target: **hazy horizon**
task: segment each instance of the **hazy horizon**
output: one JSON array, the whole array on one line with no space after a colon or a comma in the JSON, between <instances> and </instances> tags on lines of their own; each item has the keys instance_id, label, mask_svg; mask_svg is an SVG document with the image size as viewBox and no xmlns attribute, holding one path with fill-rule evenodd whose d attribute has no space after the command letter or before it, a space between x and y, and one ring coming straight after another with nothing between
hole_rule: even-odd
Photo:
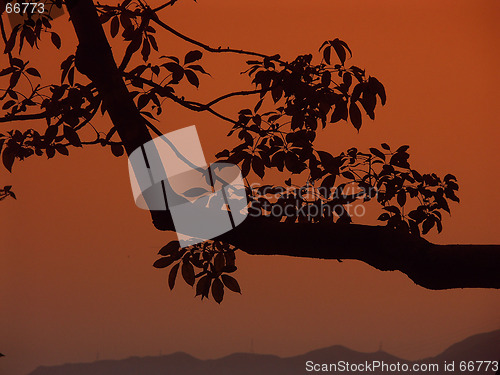
<instances>
[{"instance_id":1,"label":"hazy horizon","mask_svg":"<svg viewBox=\"0 0 500 375\"><path fill-rule=\"evenodd\" d=\"M240 355L244 355L244 361L248 360L255 356L253 362L258 361L261 356L268 358L269 356L283 360L302 358L306 360L313 358L317 360L319 354L323 359L327 359L333 363L340 361L349 361L355 363L362 358L358 356L376 354L375 359L386 361L388 360L384 354L391 356L391 363L402 361L401 363L409 363L420 362L430 364L443 364L438 360L444 356L449 360L447 362L456 357L457 353L463 352L464 348L471 347L472 342L477 356L478 345L488 353L495 352L495 348L487 347L493 337L495 342L500 342L500 329L489 332L482 332L454 343L442 351L426 357L412 360L402 357L396 356L391 353L384 350L381 343L377 350L369 351L358 351L338 344L329 346L324 348L318 348L294 355L282 356L277 356L271 353L243 352L236 352L213 358L199 358L188 353L180 351L169 353L139 357L133 355L123 358L97 358L93 361L60 364L53 366L40 366L36 368L49 367L55 369L69 365L94 365L103 364L123 362L133 359L140 360L145 364L148 359L165 358L171 358L179 363L179 356L187 356L195 360L220 362L223 367L222 361ZM466 360L481 359L486 359L485 357L477 358L470 356ZM500 348L496 347L497 354L500 354ZM136 370L142 368L135 363ZM340 357L336 357L335 354L343 353ZM157 367L162 364L155 362ZM171 363L165 365L173 366ZM485 355L489 358L489 354ZM31 371L28 375L32 375ZM352 357L355 354L356 358Z\"/></svg>"}]
</instances>

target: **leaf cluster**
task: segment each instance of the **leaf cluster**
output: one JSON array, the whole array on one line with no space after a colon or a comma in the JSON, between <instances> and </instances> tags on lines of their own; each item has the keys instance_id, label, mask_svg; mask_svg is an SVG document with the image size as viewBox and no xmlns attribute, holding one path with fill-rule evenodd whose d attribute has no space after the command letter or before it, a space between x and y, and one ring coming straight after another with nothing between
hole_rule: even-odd
<instances>
[{"instance_id":1,"label":"leaf cluster","mask_svg":"<svg viewBox=\"0 0 500 375\"><path fill-rule=\"evenodd\" d=\"M191 286L195 286L196 296L200 296L208 299L210 294L217 303L221 303L224 297L224 290L227 289L233 292L241 293L240 287L236 279L228 274L236 272L234 249L227 244L217 241L207 241L201 244L194 245L186 248L181 248L178 241L171 241L158 252L162 257L155 261L154 267L159 268L166 268L171 266L168 278L168 284L170 289L174 288L179 273L184 281Z\"/></svg>"}]
</instances>

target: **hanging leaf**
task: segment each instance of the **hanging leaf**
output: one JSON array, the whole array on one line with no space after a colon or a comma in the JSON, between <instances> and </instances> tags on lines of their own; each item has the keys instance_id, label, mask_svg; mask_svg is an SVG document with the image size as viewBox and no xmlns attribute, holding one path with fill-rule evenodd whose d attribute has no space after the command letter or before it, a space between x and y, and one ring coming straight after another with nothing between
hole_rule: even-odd
<instances>
[{"instance_id":1,"label":"hanging leaf","mask_svg":"<svg viewBox=\"0 0 500 375\"><path fill-rule=\"evenodd\" d=\"M16 38L21 25L15 25L17 26L13 29L11 34L5 46L4 53L5 54L6 54L10 53L13 49L15 45Z\"/></svg>"},{"instance_id":2,"label":"hanging leaf","mask_svg":"<svg viewBox=\"0 0 500 375\"><path fill-rule=\"evenodd\" d=\"M54 32L51 32L51 40L54 45L58 49L60 49L61 45L61 40L58 34Z\"/></svg>"},{"instance_id":3,"label":"hanging leaf","mask_svg":"<svg viewBox=\"0 0 500 375\"><path fill-rule=\"evenodd\" d=\"M390 219L390 215L387 213L382 213L378 218L377 220L382 221L386 221Z\"/></svg>"},{"instance_id":4,"label":"hanging leaf","mask_svg":"<svg viewBox=\"0 0 500 375\"><path fill-rule=\"evenodd\" d=\"M330 122L333 123L340 121L341 119L346 120L348 119L348 112L347 101L343 100L340 100L335 106L335 108L331 116Z\"/></svg>"},{"instance_id":5,"label":"hanging leaf","mask_svg":"<svg viewBox=\"0 0 500 375\"><path fill-rule=\"evenodd\" d=\"M154 50L157 51L159 50L158 45L155 38L153 37L155 36L149 35L148 34L148 38L151 45Z\"/></svg>"},{"instance_id":6,"label":"hanging leaf","mask_svg":"<svg viewBox=\"0 0 500 375\"><path fill-rule=\"evenodd\" d=\"M15 100L9 100L3 104L2 109L5 110L13 106L16 102Z\"/></svg>"},{"instance_id":7,"label":"hanging leaf","mask_svg":"<svg viewBox=\"0 0 500 375\"><path fill-rule=\"evenodd\" d=\"M46 149L46 154L48 159L54 158L56 150L54 146L47 146Z\"/></svg>"},{"instance_id":8,"label":"hanging leaf","mask_svg":"<svg viewBox=\"0 0 500 375\"><path fill-rule=\"evenodd\" d=\"M10 78L10 87L13 88L16 86L21 76L22 72L23 71L19 70L13 73Z\"/></svg>"},{"instance_id":9,"label":"hanging leaf","mask_svg":"<svg viewBox=\"0 0 500 375\"><path fill-rule=\"evenodd\" d=\"M331 64L331 47L329 46L325 48L323 52L323 57L326 63L329 65Z\"/></svg>"},{"instance_id":10,"label":"hanging leaf","mask_svg":"<svg viewBox=\"0 0 500 375\"><path fill-rule=\"evenodd\" d=\"M433 216L430 216L426 219L425 219L422 225L422 233L423 235L427 234L434 225L435 224L435 220Z\"/></svg>"},{"instance_id":11,"label":"hanging leaf","mask_svg":"<svg viewBox=\"0 0 500 375\"><path fill-rule=\"evenodd\" d=\"M131 55L140 49L142 42L143 39L142 38L141 34L136 34L132 39L128 46L127 45L126 53L127 55Z\"/></svg>"},{"instance_id":12,"label":"hanging leaf","mask_svg":"<svg viewBox=\"0 0 500 375\"><path fill-rule=\"evenodd\" d=\"M118 33L120 24L120 22L118 16L114 16L116 17L113 17L110 26L110 33L113 39Z\"/></svg>"},{"instance_id":13,"label":"hanging leaf","mask_svg":"<svg viewBox=\"0 0 500 375\"><path fill-rule=\"evenodd\" d=\"M177 275L180 263L177 263L177 264L173 266L169 274L168 281L169 287L171 291L174 288Z\"/></svg>"},{"instance_id":14,"label":"hanging leaf","mask_svg":"<svg viewBox=\"0 0 500 375\"><path fill-rule=\"evenodd\" d=\"M225 257L223 253L221 252L220 252L215 256L214 260L214 264L215 272L221 272L223 269L225 265Z\"/></svg>"},{"instance_id":15,"label":"hanging leaf","mask_svg":"<svg viewBox=\"0 0 500 375\"><path fill-rule=\"evenodd\" d=\"M341 62L341 63L343 66L346 59L346 52L341 42L337 37L336 39L330 42L331 45L334 49Z\"/></svg>"},{"instance_id":16,"label":"hanging leaf","mask_svg":"<svg viewBox=\"0 0 500 375\"><path fill-rule=\"evenodd\" d=\"M185 68L189 69L201 72L201 73L206 75L210 75L210 74L206 72L202 66L198 65L190 65Z\"/></svg>"},{"instance_id":17,"label":"hanging leaf","mask_svg":"<svg viewBox=\"0 0 500 375\"><path fill-rule=\"evenodd\" d=\"M369 148L370 152L374 155L385 161L386 156L385 155L385 154L376 148Z\"/></svg>"},{"instance_id":18,"label":"hanging leaf","mask_svg":"<svg viewBox=\"0 0 500 375\"><path fill-rule=\"evenodd\" d=\"M193 265L187 261L183 261L181 271L183 277L185 281L188 285L193 286L195 281L195 274Z\"/></svg>"},{"instance_id":19,"label":"hanging leaf","mask_svg":"<svg viewBox=\"0 0 500 375\"><path fill-rule=\"evenodd\" d=\"M184 72L186 76L186 77L191 84L197 88L199 87L199 80L197 76L193 71L189 70L186 69Z\"/></svg>"},{"instance_id":20,"label":"hanging leaf","mask_svg":"<svg viewBox=\"0 0 500 375\"><path fill-rule=\"evenodd\" d=\"M68 81L72 87L74 85L74 81L75 67L71 67L69 70L68 75Z\"/></svg>"},{"instance_id":21,"label":"hanging leaf","mask_svg":"<svg viewBox=\"0 0 500 375\"><path fill-rule=\"evenodd\" d=\"M63 132L64 136L68 141L70 144L76 147L82 147L82 145L79 137L77 133L74 129L69 126L65 125L63 128Z\"/></svg>"},{"instance_id":22,"label":"hanging leaf","mask_svg":"<svg viewBox=\"0 0 500 375\"><path fill-rule=\"evenodd\" d=\"M119 157L123 155L124 153L124 148L121 144L113 143L111 145L111 150L114 156Z\"/></svg>"},{"instance_id":23,"label":"hanging leaf","mask_svg":"<svg viewBox=\"0 0 500 375\"><path fill-rule=\"evenodd\" d=\"M328 87L330 85L332 77L330 71L326 71L322 74L321 78L321 82L324 87Z\"/></svg>"},{"instance_id":24,"label":"hanging leaf","mask_svg":"<svg viewBox=\"0 0 500 375\"><path fill-rule=\"evenodd\" d=\"M281 98L283 94L283 87L281 86L276 86L272 88L271 93L272 98L275 104L276 103L281 99Z\"/></svg>"},{"instance_id":25,"label":"hanging leaf","mask_svg":"<svg viewBox=\"0 0 500 375\"><path fill-rule=\"evenodd\" d=\"M349 116L354 127L359 131L360 128L362 124L362 118L361 113L356 103L352 102L349 107Z\"/></svg>"},{"instance_id":26,"label":"hanging leaf","mask_svg":"<svg viewBox=\"0 0 500 375\"><path fill-rule=\"evenodd\" d=\"M154 262L153 267L158 268L165 268L171 265L175 260L175 258L171 257L162 257Z\"/></svg>"},{"instance_id":27,"label":"hanging leaf","mask_svg":"<svg viewBox=\"0 0 500 375\"><path fill-rule=\"evenodd\" d=\"M212 291L212 295L215 301L220 304L222 302L224 294L224 286L221 280L217 278L213 280L211 291Z\"/></svg>"},{"instance_id":28,"label":"hanging leaf","mask_svg":"<svg viewBox=\"0 0 500 375\"><path fill-rule=\"evenodd\" d=\"M259 157L258 156L254 156L252 159L252 168L255 173L262 179L264 176L265 172L265 168L263 160Z\"/></svg>"},{"instance_id":29,"label":"hanging leaf","mask_svg":"<svg viewBox=\"0 0 500 375\"><path fill-rule=\"evenodd\" d=\"M176 252L180 249L180 245L179 241L175 240L176 241L171 241L166 245L162 247L158 253L158 254L163 256L170 255L174 254Z\"/></svg>"},{"instance_id":30,"label":"hanging leaf","mask_svg":"<svg viewBox=\"0 0 500 375\"><path fill-rule=\"evenodd\" d=\"M196 197L200 196L209 192L209 191L203 188L199 187L195 187L195 188L188 189L188 190L181 194L185 195L184 196L192 198L192 197Z\"/></svg>"},{"instance_id":31,"label":"hanging leaf","mask_svg":"<svg viewBox=\"0 0 500 375\"><path fill-rule=\"evenodd\" d=\"M26 73L27 73L33 76L40 77L41 79L41 76L37 69L30 67L31 68L26 69Z\"/></svg>"},{"instance_id":32,"label":"hanging leaf","mask_svg":"<svg viewBox=\"0 0 500 375\"><path fill-rule=\"evenodd\" d=\"M201 295L203 300L203 298L208 298L209 293L212 279L209 275L205 275L198 280L196 287L196 292L195 296Z\"/></svg>"},{"instance_id":33,"label":"hanging leaf","mask_svg":"<svg viewBox=\"0 0 500 375\"><path fill-rule=\"evenodd\" d=\"M332 174L330 174L322 181L321 186L320 192L324 197L329 198L331 195L331 190L334 186L336 179L336 175Z\"/></svg>"},{"instance_id":34,"label":"hanging leaf","mask_svg":"<svg viewBox=\"0 0 500 375\"><path fill-rule=\"evenodd\" d=\"M198 50L188 52L185 56L184 63L185 64L183 65L188 64L201 59L202 57L202 52Z\"/></svg>"},{"instance_id":35,"label":"hanging leaf","mask_svg":"<svg viewBox=\"0 0 500 375\"><path fill-rule=\"evenodd\" d=\"M141 53L142 56L144 61L147 62L151 51L150 43L149 43L148 39L144 39L142 48Z\"/></svg>"},{"instance_id":36,"label":"hanging leaf","mask_svg":"<svg viewBox=\"0 0 500 375\"><path fill-rule=\"evenodd\" d=\"M48 126L45 132L44 137L45 142L48 144L52 143L52 142L55 138L57 136L58 130L58 126L54 125L50 125L52 126Z\"/></svg>"},{"instance_id":37,"label":"hanging leaf","mask_svg":"<svg viewBox=\"0 0 500 375\"><path fill-rule=\"evenodd\" d=\"M241 294L241 290L239 285L236 279L228 275L222 275L221 278L224 285L230 290L234 292L239 293Z\"/></svg>"},{"instance_id":38,"label":"hanging leaf","mask_svg":"<svg viewBox=\"0 0 500 375\"><path fill-rule=\"evenodd\" d=\"M10 147L6 147L2 155L2 160L3 164L8 171L11 172L12 172L12 167L15 159L15 155L11 148Z\"/></svg>"},{"instance_id":39,"label":"hanging leaf","mask_svg":"<svg viewBox=\"0 0 500 375\"><path fill-rule=\"evenodd\" d=\"M68 156L69 154L69 152L66 146L61 144L57 144L56 146L55 144L55 150L59 153L65 156Z\"/></svg>"},{"instance_id":40,"label":"hanging leaf","mask_svg":"<svg viewBox=\"0 0 500 375\"><path fill-rule=\"evenodd\" d=\"M396 198L398 203L401 207L405 205L406 201L406 194L405 190L400 190L398 193Z\"/></svg>"}]
</instances>

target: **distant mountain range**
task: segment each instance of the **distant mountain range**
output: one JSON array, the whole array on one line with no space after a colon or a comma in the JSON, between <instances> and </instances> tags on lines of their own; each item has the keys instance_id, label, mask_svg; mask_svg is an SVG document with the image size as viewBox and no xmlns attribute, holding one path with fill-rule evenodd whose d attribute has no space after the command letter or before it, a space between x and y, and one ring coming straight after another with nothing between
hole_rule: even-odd
<instances>
[{"instance_id":1,"label":"distant mountain range","mask_svg":"<svg viewBox=\"0 0 500 375\"><path fill-rule=\"evenodd\" d=\"M479 362L467 363L471 361L500 361L500 330L487 333L477 334L451 346L439 355L417 361L410 361L399 358L382 351L371 353L358 352L342 346L334 346L309 352L305 354L286 358L270 355L243 353L233 354L219 359L201 360L181 352L163 356L145 357L133 357L121 360L103 360L90 363L67 364L56 366L41 366L28 375L292 375L349 373L354 374L407 374L413 372L424 374L458 374L495 375L494 364L489 364L489 370L485 371L486 362L482 363L478 372ZM417 371L411 367L415 365L438 364L439 370ZM345 366L348 361L350 365L371 365L370 371L363 371L351 367L349 372ZM401 371L391 371L386 368L382 371L381 365L396 366L399 361ZM448 365L454 363L454 371L444 369L445 361ZM403 371L402 364L408 364L409 371ZM340 369L341 360L344 364L344 371ZM330 364L338 365L337 372ZM379 368L374 367L377 360L380 364ZM467 368L473 363L475 369ZM464 368L460 369L461 361Z\"/></svg>"}]
</instances>

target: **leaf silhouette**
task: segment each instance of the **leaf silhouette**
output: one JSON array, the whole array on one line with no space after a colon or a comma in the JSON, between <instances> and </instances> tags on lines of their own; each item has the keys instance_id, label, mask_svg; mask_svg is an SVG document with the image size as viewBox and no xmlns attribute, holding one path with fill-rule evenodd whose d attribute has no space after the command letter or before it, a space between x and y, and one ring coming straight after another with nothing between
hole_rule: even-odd
<instances>
[{"instance_id":1,"label":"leaf silhouette","mask_svg":"<svg viewBox=\"0 0 500 375\"><path fill-rule=\"evenodd\" d=\"M156 268L165 268L171 265L175 260L175 258L171 257L162 257L154 262L153 266Z\"/></svg>"},{"instance_id":2,"label":"leaf silhouette","mask_svg":"<svg viewBox=\"0 0 500 375\"><path fill-rule=\"evenodd\" d=\"M189 52L185 55L184 64L189 64L202 58L202 52L198 50L194 50Z\"/></svg>"},{"instance_id":3,"label":"leaf silhouette","mask_svg":"<svg viewBox=\"0 0 500 375\"><path fill-rule=\"evenodd\" d=\"M82 147L82 145L79 137L77 133L74 129L69 126L65 125L63 128L63 132L64 136L68 141L70 144L76 147Z\"/></svg>"},{"instance_id":4,"label":"leaf silhouette","mask_svg":"<svg viewBox=\"0 0 500 375\"><path fill-rule=\"evenodd\" d=\"M196 287L196 296L201 295L203 300L203 298L208 298L209 293L212 279L209 275L205 275L198 280Z\"/></svg>"},{"instance_id":5,"label":"leaf silhouette","mask_svg":"<svg viewBox=\"0 0 500 375\"><path fill-rule=\"evenodd\" d=\"M6 147L2 155L2 160L3 164L8 171L11 172L12 172L12 167L15 159L15 155L11 148L10 147Z\"/></svg>"},{"instance_id":6,"label":"leaf silhouette","mask_svg":"<svg viewBox=\"0 0 500 375\"><path fill-rule=\"evenodd\" d=\"M41 76L37 69L31 67L27 69L26 68L26 72L31 75L33 76L40 77L41 77Z\"/></svg>"},{"instance_id":7,"label":"leaf silhouette","mask_svg":"<svg viewBox=\"0 0 500 375\"><path fill-rule=\"evenodd\" d=\"M168 284L171 291L174 288L177 275L180 263L177 263L177 264L173 266L169 274L168 280Z\"/></svg>"},{"instance_id":8,"label":"leaf silhouette","mask_svg":"<svg viewBox=\"0 0 500 375\"><path fill-rule=\"evenodd\" d=\"M362 120L361 113L356 103L352 102L350 105L349 110L349 115L352 123L355 128L359 131L360 128L362 124Z\"/></svg>"},{"instance_id":9,"label":"leaf silhouette","mask_svg":"<svg viewBox=\"0 0 500 375\"><path fill-rule=\"evenodd\" d=\"M221 278L224 285L230 290L234 292L239 293L241 294L241 290L239 285L236 279L231 276L227 275L222 275Z\"/></svg>"},{"instance_id":10,"label":"leaf silhouette","mask_svg":"<svg viewBox=\"0 0 500 375\"><path fill-rule=\"evenodd\" d=\"M54 45L58 49L60 49L61 45L61 40L58 34L54 32L51 32L51 40Z\"/></svg>"},{"instance_id":11,"label":"leaf silhouette","mask_svg":"<svg viewBox=\"0 0 500 375\"><path fill-rule=\"evenodd\" d=\"M193 286L195 281L195 274L193 265L187 261L183 261L181 271L183 277L185 281L188 285Z\"/></svg>"},{"instance_id":12,"label":"leaf silhouette","mask_svg":"<svg viewBox=\"0 0 500 375\"><path fill-rule=\"evenodd\" d=\"M209 191L203 188L197 187L195 188L193 188L189 189L183 193L184 196L189 197L196 197L200 196L209 192Z\"/></svg>"},{"instance_id":13,"label":"leaf silhouette","mask_svg":"<svg viewBox=\"0 0 500 375\"><path fill-rule=\"evenodd\" d=\"M260 157L254 156L252 160L252 168L257 175L261 178L263 178L265 173L265 169L263 160Z\"/></svg>"},{"instance_id":14,"label":"leaf silhouette","mask_svg":"<svg viewBox=\"0 0 500 375\"><path fill-rule=\"evenodd\" d=\"M123 155L124 153L124 149L122 145L120 144L113 143L112 145L111 143L111 150L114 156L119 157Z\"/></svg>"},{"instance_id":15,"label":"leaf silhouette","mask_svg":"<svg viewBox=\"0 0 500 375\"><path fill-rule=\"evenodd\" d=\"M193 71L189 70L185 70L184 72L186 76L186 77L191 84L197 88L199 87L199 80L197 76Z\"/></svg>"},{"instance_id":16,"label":"leaf silhouette","mask_svg":"<svg viewBox=\"0 0 500 375\"><path fill-rule=\"evenodd\" d=\"M380 158L385 161L386 157L385 154L376 148L369 148L370 152L374 155Z\"/></svg>"},{"instance_id":17,"label":"leaf silhouette","mask_svg":"<svg viewBox=\"0 0 500 375\"><path fill-rule=\"evenodd\" d=\"M176 252L180 249L180 242L175 240L170 242L166 245L162 247L158 253L160 255L166 256L167 255L171 255Z\"/></svg>"},{"instance_id":18,"label":"leaf silhouette","mask_svg":"<svg viewBox=\"0 0 500 375\"><path fill-rule=\"evenodd\" d=\"M113 17L110 26L110 33L113 39L118 33L120 24L118 16L114 16L116 17Z\"/></svg>"},{"instance_id":19,"label":"leaf silhouette","mask_svg":"<svg viewBox=\"0 0 500 375\"><path fill-rule=\"evenodd\" d=\"M212 295L215 301L220 304L222 302L224 294L224 286L221 280L217 278L213 281L211 291L212 291Z\"/></svg>"}]
</instances>

